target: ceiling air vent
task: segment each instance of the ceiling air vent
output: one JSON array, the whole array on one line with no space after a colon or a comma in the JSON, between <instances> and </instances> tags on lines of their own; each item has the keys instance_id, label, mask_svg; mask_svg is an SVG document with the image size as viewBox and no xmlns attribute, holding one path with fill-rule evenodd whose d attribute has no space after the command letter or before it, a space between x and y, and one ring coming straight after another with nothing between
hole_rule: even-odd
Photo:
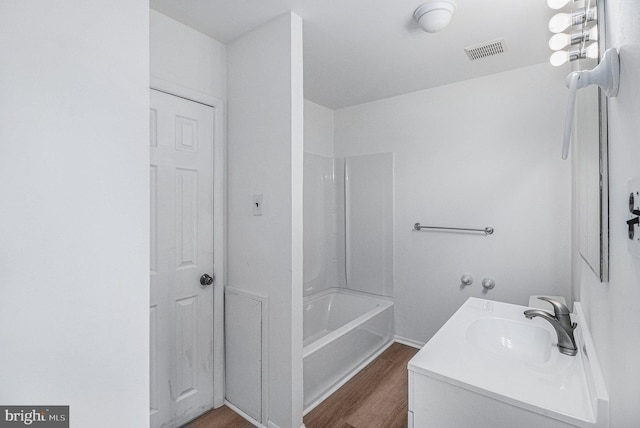
<instances>
[{"instance_id":1,"label":"ceiling air vent","mask_svg":"<svg viewBox=\"0 0 640 428\"><path fill-rule=\"evenodd\" d=\"M504 43L504 39L499 39L472 46L464 49L467 55L471 61L486 57L495 55L506 52L506 47Z\"/></svg>"}]
</instances>

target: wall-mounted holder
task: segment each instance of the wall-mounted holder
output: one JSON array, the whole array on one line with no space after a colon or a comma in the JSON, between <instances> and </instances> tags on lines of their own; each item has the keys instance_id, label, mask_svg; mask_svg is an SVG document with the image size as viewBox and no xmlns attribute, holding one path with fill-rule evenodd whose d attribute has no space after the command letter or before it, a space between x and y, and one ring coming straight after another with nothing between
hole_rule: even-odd
<instances>
[{"instance_id":1,"label":"wall-mounted holder","mask_svg":"<svg viewBox=\"0 0 640 428\"><path fill-rule=\"evenodd\" d=\"M628 180L628 186L629 196L628 203L629 217L626 222L628 229L628 251L633 255L640 258L640 176Z\"/></svg>"},{"instance_id":2,"label":"wall-mounted holder","mask_svg":"<svg viewBox=\"0 0 640 428\"><path fill-rule=\"evenodd\" d=\"M631 218L626 222L628 226L628 239L633 240L635 236L635 227L633 226L640 224L640 210L635 209L635 201L638 194L634 195L633 190L629 195L629 211L631 214L637 216Z\"/></svg>"},{"instance_id":3,"label":"wall-mounted holder","mask_svg":"<svg viewBox=\"0 0 640 428\"><path fill-rule=\"evenodd\" d=\"M494 288L495 286L495 281L491 278L484 278L482 281L482 285L484 289L485 292Z\"/></svg>"},{"instance_id":4,"label":"wall-mounted holder","mask_svg":"<svg viewBox=\"0 0 640 428\"><path fill-rule=\"evenodd\" d=\"M461 282L461 286L465 287L466 286L471 286L469 285L473 284L473 278L471 275L465 274L464 276L463 274L460 280Z\"/></svg>"},{"instance_id":5,"label":"wall-mounted holder","mask_svg":"<svg viewBox=\"0 0 640 428\"><path fill-rule=\"evenodd\" d=\"M577 90L594 84L598 85L605 95L609 97L616 97L618 93L620 68L618 51L613 48L609 48L604 54L599 64L592 70L575 71L569 74L566 79L566 84L569 89L569 95L565 123L564 136L562 150L562 159L566 159L568 155L576 101Z\"/></svg>"},{"instance_id":6,"label":"wall-mounted holder","mask_svg":"<svg viewBox=\"0 0 640 428\"><path fill-rule=\"evenodd\" d=\"M433 226L424 226L419 223L415 223L413 227L415 231L419 231L424 229L431 230L458 231L456 232L482 232L486 235L490 235L494 233L494 229L491 227L486 227L482 229L472 228L449 227Z\"/></svg>"}]
</instances>

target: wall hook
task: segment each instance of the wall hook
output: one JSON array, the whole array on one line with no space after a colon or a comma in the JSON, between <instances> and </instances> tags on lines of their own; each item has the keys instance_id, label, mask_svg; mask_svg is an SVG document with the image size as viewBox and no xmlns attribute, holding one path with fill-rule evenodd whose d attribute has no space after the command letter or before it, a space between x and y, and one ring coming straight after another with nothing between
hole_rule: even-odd
<instances>
[{"instance_id":1,"label":"wall hook","mask_svg":"<svg viewBox=\"0 0 640 428\"><path fill-rule=\"evenodd\" d=\"M616 97L619 89L619 76L620 72L619 57L618 51L614 48L610 48L604 54L599 64L592 70L575 71L569 74L566 79L566 84L569 89L569 95L565 123L564 136L562 150L562 159L566 159L568 155L576 101L577 90L594 84L598 85L607 97Z\"/></svg>"},{"instance_id":2,"label":"wall hook","mask_svg":"<svg viewBox=\"0 0 640 428\"><path fill-rule=\"evenodd\" d=\"M640 224L640 210L634 208L635 206L635 201L634 194L635 193L631 192L629 198L629 211L631 214L636 216L626 221L628 228L628 238L633 241L635 234L635 227L633 226Z\"/></svg>"}]
</instances>

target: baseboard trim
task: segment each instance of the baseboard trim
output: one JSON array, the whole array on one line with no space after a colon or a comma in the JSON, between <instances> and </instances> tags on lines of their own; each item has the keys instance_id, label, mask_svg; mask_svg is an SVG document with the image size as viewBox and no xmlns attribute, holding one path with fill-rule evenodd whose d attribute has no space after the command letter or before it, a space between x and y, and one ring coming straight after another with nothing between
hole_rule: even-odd
<instances>
[{"instance_id":1,"label":"baseboard trim","mask_svg":"<svg viewBox=\"0 0 640 428\"><path fill-rule=\"evenodd\" d=\"M425 343L410 339L396 335L384 345L375 353L371 357L366 360L353 371L351 375L344 379L328 391L321 397L304 410L303 414L305 415L315 408L323 401L345 384L365 367L369 364L395 342L418 349L424 347ZM235 412L243 418L252 424L257 428L279 428L279 426L271 421L267 421L267 425L264 425L247 414L225 399L224 404L231 408ZM304 422L300 428L305 428Z\"/></svg>"},{"instance_id":2,"label":"baseboard trim","mask_svg":"<svg viewBox=\"0 0 640 428\"><path fill-rule=\"evenodd\" d=\"M275 425L269 422L269 426L264 425L247 414L231 403L225 399L224 401L225 405L232 409L233 411L253 425L257 428L279 428Z\"/></svg>"},{"instance_id":3,"label":"baseboard trim","mask_svg":"<svg viewBox=\"0 0 640 428\"><path fill-rule=\"evenodd\" d=\"M405 345L418 349L419 349L423 348L426 343L417 341L412 339L410 339L396 335L394 337L394 341L399 343Z\"/></svg>"}]
</instances>

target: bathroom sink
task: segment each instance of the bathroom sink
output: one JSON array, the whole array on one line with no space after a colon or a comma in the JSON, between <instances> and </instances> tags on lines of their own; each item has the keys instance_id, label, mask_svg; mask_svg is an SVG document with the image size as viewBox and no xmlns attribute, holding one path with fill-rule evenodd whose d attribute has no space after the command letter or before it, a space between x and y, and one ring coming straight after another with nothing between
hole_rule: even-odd
<instances>
[{"instance_id":1,"label":"bathroom sink","mask_svg":"<svg viewBox=\"0 0 640 428\"><path fill-rule=\"evenodd\" d=\"M487 317L475 320L466 328L466 339L474 346L480 349L506 358L518 360L525 362L541 364L549 361L553 347L553 338L549 330L532 323L522 322L504 318Z\"/></svg>"},{"instance_id":2,"label":"bathroom sink","mask_svg":"<svg viewBox=\"0 0 640 428\"><path fill-rule=\"evenodd\" d=\"M608 428L608 397L595 352L579 302L574 303L578 352L575 357L560 353L557 347L557 335L550 323L540 318L526 319L524 313L529 307L470 297L416 355L409 361L409 418L415 418L413 426L482 427L559 427Z\"/></svg>"}]
</instances>

